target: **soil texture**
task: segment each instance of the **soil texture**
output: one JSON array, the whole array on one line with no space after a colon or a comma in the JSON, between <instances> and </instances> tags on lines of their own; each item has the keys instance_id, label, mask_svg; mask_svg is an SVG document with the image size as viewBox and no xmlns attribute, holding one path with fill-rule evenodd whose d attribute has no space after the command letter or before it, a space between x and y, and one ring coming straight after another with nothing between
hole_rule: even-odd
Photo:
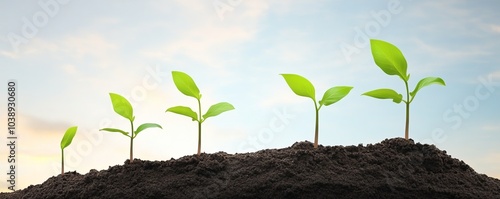
<instances>
[{"instance_id":1,"label":"soil texture","mask_svg":"<svg viewBox=\"0 0 500 199\"><path fill-rule=\"evenodd\" d=\"M500 199L500 180L479 174L464 162L454 158L432 145L422 144L400 138L393 138L374 144L351 146L319 146L316 150L310 142L298 142L287 148L262 150L253 153L229 154L222 152L211 154L192 155L166 161L148 161L136 159L131 163L127 160L123 165L116 165L100 171L92 170L84 175L74 172L70 172L50 178L40 185L32 185L16 192L0 194L0 198L175 198L225 198L229 199L282 198L375 198L463 198Z\"/></svg>"}]
</instances>

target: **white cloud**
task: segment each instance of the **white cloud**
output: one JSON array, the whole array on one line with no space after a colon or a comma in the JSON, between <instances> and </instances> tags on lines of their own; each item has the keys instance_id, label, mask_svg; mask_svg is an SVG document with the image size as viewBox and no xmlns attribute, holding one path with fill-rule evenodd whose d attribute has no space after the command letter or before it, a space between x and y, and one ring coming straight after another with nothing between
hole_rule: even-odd
<instances>
[{"instance_id":1,"label":"white cloud","mask_svg":"<svg viewBox=\"0 0 500 199\"><path fill-rule=\"evenodd\" d=\"M489 26L490 30L495 33L500 33L500 25L493 25L493 24Z\"/></svg>"},{"instance_id":2,"label":"white cloud","mask_svg":"<svg viewBox=\"0 0 500 199\"><path fill-rule=\"evenodd\" d=\"M415 43L422 49L428 53L426 54L439 56L442 60L457 60L466 59L474 56L483 55L490 55L491 53L480 48L477 48L473 46L472 47L465 50L461 50L453 48L447 48L441 47L434 45L429 44L419 39L414 39Z\"/></svg>"},{"instance_id":3,"label":"white cloud","mask_svg":"<svg viewBox=\"0 0 500 199\"><path fill-rule=\"evenodd\" d=\"M66 65L62 65L61 67L64 72L68 74L76 74L78 71L77 67L75 65L69 64L64 64Z\"/></svg>"},{"instance_id":4,"label":"white cloud","mask_svg":"<svg viewBox=\"0 0 500 199\"><path fill-rule=\"evenodd\" d=\"M0 55L13 59L14 59L18 58L18 54L14 52L11 52L2 50L1 52L0 50Z\"/></svg>"},{"instance_id":5,"label":"white cloud","mask_svg":"<svg viewBox=\"0 0 500 199\"><path fill-rule=\"evenodd\" d=\"M489 74L488 76L492 78L492 79L496 79L500 81L500 70L496 71L495 71Z\"/></svg>"},{"instance_id":6,"label":"white cloud","mask_svg":"<svg viewBox=\"0 0 500 199\"><path fill-rule=\"evenodd\" d=\"M140 54L149 59L158 59L164 61L169 61L178 60L178 57L186 57L192 60L213 68L220 69L227 65L231 59L227 54L236 53L240 44L251 41L255 36L259 29L258 23L265 14L268 7L268 3L264 1L245 1L235 6L233 10L227 12L224 16L224 20L220 20L214 7L211 2L200 3L199 1L177 1L181 15L179 20L183 20L183 24L189 24L189 26L183 26L182 34L175 35L175 38L170 38L165 41L159 41L160 45L155 48L143 49ZM169 6L155 3L156 9L164 10L168 10ZM225 57L220 57L224 54Z\"/></svg>"},{"instance_id":7,"label":"white cloud","mask_svg":"<svg viewBox=\"0 0 500 199\"><path fill-rule=\"evenodd\" d=\"M180 55L185 56L212 67L219 67L224 64L224 59L219 56L224 50L228 50L232 46L248 41L253 38L256 32L255 28L242 26L219 26L211 24L196 26L184 33L178 38L171 42L164 42L161 48L153 50L145 50L142 54L147 57L152 58L156 58L162 60L171 60Z\"/></svg>"},{"instance_id":8,"label":"white cloud","mask_svg":"<svg viewBox=\"0 0 500 199\"><path fill-rule=\"evenodd\" d=\"M481 126L481 129L484 131L493 132L500 133L500 125L494 124L491 124L487 125Z\"/></svg>"},{"instance_id":9,"label":"white cloud","mask_svg":"<svg viewBox=\"0 0 500 199\"><path fill-rule=\"evenodd\" d=\"M84 33L86 32L73 36L69 36L65 38L62 42L58 43L58 46L61 46L61 50L73 58L77 60L82 60L84 57L89 56L100 58L102 60L106 59L118 49L118 45L110 42L108 38L106 38L102 35L97 33Z\"/></svg>"}]
</instances>

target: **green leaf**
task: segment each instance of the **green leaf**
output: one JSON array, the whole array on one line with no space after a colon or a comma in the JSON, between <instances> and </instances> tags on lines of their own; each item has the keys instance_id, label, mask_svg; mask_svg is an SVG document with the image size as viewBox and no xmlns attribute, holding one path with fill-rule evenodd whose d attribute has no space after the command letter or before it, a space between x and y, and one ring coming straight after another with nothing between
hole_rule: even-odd
<instances>
[{"instance_id":1,"label":"green leaf","mask_svg":"<svg viewBox=\"0 0 500 199\"><path fill-rule=\"evenodd\" d=\"M129 133L119 129L111 128L102 128L104 129L100 129L100 131L117 132L120 133L128 137L130 137Z\"/></svg>"},{"instance_id":2,"label":"green leaf","mask_svg":"<svg viewBox=\"0 0 500 199\"><path fill-rule=\"evenodd\" d=\"M193 121L197 121L198 119L197 113L192 110L191 108L183 106L177 106L166 109L166 112L171 112L182 115L190 117Z\"/></svg>"},{"instance_id":3,"label":"green leaf","mask_svg":"<svg viewBox=\"0 0 500 199\"><path fill-rule=\"evenodd\" d=\"M327 90L324 94L322 100L319 101L319 104L322 105L327 106L337 102L343 98L350 92L353 87L347 86L336 86L338 87L333 87Z\"/></svg>"},{"instance_id":4,"label":"green leaf","mask_svg":"<svg viewBox=\"0 0 500 199\"><path fill-rule=\"evenodd\" d=\"M159 124L151 123L143 123L145 124L141 124L134 133L136 137L141 131L142 131L148 128L158 128L162 129L162 128Z\"/></svg>"},{"instance_id":5,"label":"green leaf","mask_svg":"<svg viewBox=\"0 0 500 199\"><path fill-rule=\"evenodd\" d=\"M173 80L175 84L179 91L185 95L193 97L197 99L201 98L200 92L197 86L194 81L190 76L185 73L178 71L172 71L172 74Z\"/></svg>"},{"instance_id":6,"label":"green leaf","mask_svg":"<svg viewBox=\"0 0 500 199\"><path fill-rule=\"evenodd\" d=\"M415 88L410 94L413 98L421 88L434 84L436 84L446 86L444 80L438 77L427 77L422 79L418 82L418 83Z\"/></svg>"},{"instance_id":7,"label":"green leaf","mask_svg":"<svg viewBox=\"0 0 500 199\"><path fill-rule=\"evenodd\" d=\"M113 93L109 93L112 103L114 111L118 114L122 116L131 121L134 121L133 113L133 109L130 103L127 99L122 96L118 94Z\"/></svg>"},{"instance_id":8,"label":"green leaf","mask_svg":"<svg viewBox=\"0 0 500 199\"><path fill-rule=\"evenodd\" d=\"M304 97L308 97L314 100L315 102L315 89L311 82L305 78L299 75L293 74L281 74L284 78L288 85L296 95L302 96Z\"/></svg>"},{"instance_id":9,"label":"green leaf","mask_svg":"<svg viewBox=\"0 0 500 199\"><path fill-rule=\"evenodd\" d=\"M368 96L380 99L391 99L396 103L400 103L402 100L402 95L391 89L377 89L361 94Z\"/></svg>"},{"instance_id":10,"label":"green leaf","mask_svg":"<svg viewBox=\"0 0 500 199\"><path fill-rule=\"evenodd\" d=\"M386 74L391 75L396 75L405 81L408 81L409 77L406 73L407 73L407 63L401 51L395 46L387 42L379 40L371 39L370 41L372 54L375 62Z\"/></svg>"},{"instance_id":11,"label":"green leaf","mask_svg":"<svg viewBox=\"0 0 500 199\"><path fill-rule=\"evenodd\" d=\"M77 131L78 126L75 126L68 128L63 137L60 144L61 148L62 149L63 149L70 145Z\"/></svg>"},{"instance_id":12,"label":"green leaf","mask_svg":"<svg viewBox=\"0 0 500 199\"><path fill-rule=\"evenodd\" d=\"M211 106L203 116L204 120L205 120L210 117L216 116L224 112L229 111L235 109L230 103L224 102L220 102L222 103L218 103Z\"/></svg>"}]
</instances>

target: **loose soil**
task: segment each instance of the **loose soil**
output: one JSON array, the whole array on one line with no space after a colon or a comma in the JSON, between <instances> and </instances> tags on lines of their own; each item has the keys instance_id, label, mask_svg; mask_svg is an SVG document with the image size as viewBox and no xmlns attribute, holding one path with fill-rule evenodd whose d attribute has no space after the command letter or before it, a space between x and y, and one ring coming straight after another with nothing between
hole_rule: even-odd
<instances>
[{"instance_id":1,"label":"loose soil","mask_svg":"<svg viewBox=\"0 0 500 199\"><path fill-rule=\"evenodd\" d=\"M136 159L131 163L127 160L123 165L117 165L101 171L92 170L84 175L74 172L70 172L50 178L44 183L11 193L0 193L0 198L176 198L242 198L374 198L479 198L483 199L500 198L500 180L476 173L472 168L462 161L453 158L433 145L422 144L400 138L385 139L382 143L354 146L320 146L316 150L310 142L298 142L287 148L262 150L254 153L228 154L221 152L213 154L202 154L199 158L195 155L164 161L147 161Z\"/></svg>"}]
</instances>

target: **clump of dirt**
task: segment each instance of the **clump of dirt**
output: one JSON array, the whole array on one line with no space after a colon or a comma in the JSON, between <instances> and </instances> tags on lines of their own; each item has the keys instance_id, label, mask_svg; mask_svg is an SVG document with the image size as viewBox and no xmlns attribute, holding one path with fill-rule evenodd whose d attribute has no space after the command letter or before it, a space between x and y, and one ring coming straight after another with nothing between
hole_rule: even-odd
<instances>
[{"instance_id":1,"label":"clump of dirt","mask_svg":"<svg viewBox=\"0 0 500 199\"><path fill-rule=\"evenodd\" d=\"M490 198L500 198L500 180L476 173L472 168L462 161L453 158L433 145L422 144L400 138L385 139L382 143L353 146L320 146L316 150L310 142L298 142L287 148L262 150L254 153L228 154L221 152L213 154L202 154L199 158L195 155L164 161L147 161L136 159L131 163L127 160L124 165L117 165L101 171L92 170L84 175L74 172L70 172L50 178L44 183L11 193L0 193L0 198L180 198L333 198Z\"/></svg>"}]
</instances>

